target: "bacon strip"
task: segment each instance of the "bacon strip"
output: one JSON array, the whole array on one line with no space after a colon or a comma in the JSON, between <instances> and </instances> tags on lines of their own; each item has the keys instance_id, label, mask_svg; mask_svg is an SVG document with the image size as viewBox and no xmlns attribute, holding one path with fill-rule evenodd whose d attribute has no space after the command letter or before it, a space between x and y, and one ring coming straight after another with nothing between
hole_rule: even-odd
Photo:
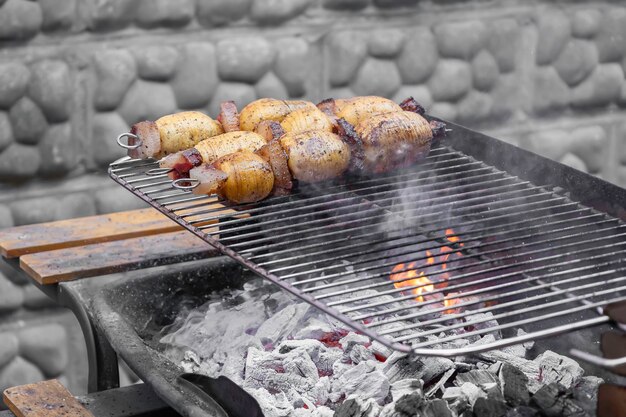
<instances>
[{"instance_id":1,"label":"bacon strip","mask_svg":"<svg viewBox=\"0 0 626 417\"><path fill-rule=\"evenodd\" d=\"M337 119L337 133L345 143L349 146L351 153L350 164L348 168L350 172L359 172L363 170L364 166L364 155L363 142L355 130L354 126L342 118Z\"/></svg>"},{"instance_id":2,"label":"bacon strip","mask_svg":"<svg viewBox=\"0 0 626 417\"><path fill-rule=\"evenodd\" d=\"M225 101L220 104L220 113L217 118L217 119L221 124L225 132L240 131L239 116L238 111L236 105L234 101Z\"/></svg>"},{"instance_id":3,"label":"bacon strip","mask_svg":"<svg viewBox=\"0 0 626 417\"><path fill-rule=\"evenodd\" d=\"M424 107L420 104L411 96L404 100L399 104L401 108L405 111L408 111L416 113L420 115L424 115L426 111Z\"/></svg>"}]
</instances>

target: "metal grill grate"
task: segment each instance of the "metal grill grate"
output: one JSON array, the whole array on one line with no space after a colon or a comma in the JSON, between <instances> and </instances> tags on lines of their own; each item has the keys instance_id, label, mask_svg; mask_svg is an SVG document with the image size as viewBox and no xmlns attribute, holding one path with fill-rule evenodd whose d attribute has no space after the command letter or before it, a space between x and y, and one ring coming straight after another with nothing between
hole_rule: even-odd
<instances>
[{"instance_id":1,"label":"metal grill grate","mask_svg":"<svg viewBox=\"0 0 626 417\"><path fill-rule=\"evenodd\" d=\"M484 351L606 322L608 318L601 314L601 307L611 302L626 300L626 267L622 262L626 249L626 226L619 220L570 200L561 190L536 186L446 146L439 146L419 165L401 172L301 188L288 196L271 198L256 204L222 207L215 197L199 196L173 187L165 172L155 162L122 159L110 165L110 177L225 254L353 328L394 349L425 355L451 356ZM495 335L490 343L470 343L489 332Z\"/></svg>"}]
</instances>

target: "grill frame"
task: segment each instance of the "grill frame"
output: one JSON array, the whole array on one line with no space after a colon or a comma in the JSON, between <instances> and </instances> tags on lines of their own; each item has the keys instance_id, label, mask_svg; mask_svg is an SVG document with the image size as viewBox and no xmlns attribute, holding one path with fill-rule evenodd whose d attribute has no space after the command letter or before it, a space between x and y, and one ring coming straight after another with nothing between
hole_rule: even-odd
<instances>
[{"instance_id":1,"label":"grill frame","mask_svg":"<svg viewBox=\"0 0 626 417\"><path fill-rule=\"evenodd\" d=\"M350 327L394 350L428 356L445 356L449 357L484 351L507 346L608 322L610 318L600 313L597 317L556 326L522 335L498 340L493 343L457 348L433 348L434 342L424 347L412 348L405 344L392 341L365 325L347 317L346 314L355 310L334 308L337 304L329 305L310 295L311 291L306 289L301 290L294 285L286 285L286 277L275 274L276 270L263 268L272 263L255 263L254 259L262 259L263 254L254 256L250 259L244 256L254 252L238 251L221 242L258 234L258 232L248 232L219 240L212 233L208 234L203 231L210 226L203 223L209 219L219 219L221 227L249 223L249 218L271 217L277 213L263 212L268 209L280 209L294 200L290 197L275 199L238 211L236 217L232 214L198 218L193 224L186 220L187 216L178 214L166 206L171 205L190 203L184 210L200 209L202 204L213 204L217 199L203 197L179 198L189 193L173 189L170 182L154 162L137 161L129 163L126 157L111 164L109 171L110 176L117 182L188 230L195 234L220 251L261 276L318 308ZM442 142L442 146L453 148L452 154L464 153L463 158L477 160L466 165L488 165L475 170L499 170L504 172L494 172L483 174L485 176L502 175L504 179L491 181L511 181L523 191L537 191L546 195L558 195L554 199L569 200L564 196L555 194L554 190L545 190L546 186L561 187L571 195L572 200L577 199L579 203L571 202L565 204L575 206L580 205L588 207L577 209L592 212L589 216L601 218L600 223L617 222L620 228L624 226L618 218L606 216L624 216L618 209L626 205L626 192L620 188L588 175L489 137L449 123L453 132ZM124 170L119 170L120 164L129 164L153 175L143 179L137 178L128 181ZM576 307L574 311L588 310L593 307L599 309L613 300L598 302L591 307L584 304L586 300L581 298L582 306ZM428 166L429 161L446 154L447 150L439 148L421 165L421 169ZM325 203L323 195L314 196L310 198L322 207ZM350 189L348 199L363 199L362 195ZM528 278L535 281L549 289L554 285L549 282L541 282L535 277ZM220 227L220 234L225 235L234 229ZM372 211L380 210L379 200L374 200ZM274 240L275 236L258 239L261 243ZM244 230L254 230L256 224L250 223ZM457 167L453 166L444 169L455 169L451 175L458 175ZM361 216L352 222L359 224L365 220ZM372 206L372 200L365 199L363 205ZM409 176L409 173L399 173L396 177ZM557 287L553 292L561 291L563 295L569 295ZM210 214L201 210L194 215ZM232 246L249 244L236 242ZM337 266L332 264L328 268L333 270ZM381 265L374 265L374 270L381 268ZM380 283L389 286L391 281ZM150 194L160 194L155 199ZM482 333L488 333L495 328L491 328ZM377 182L376 178L365 182ZM247 213L251 217L241 218ZM325 242L315 244L322 247ZM369 318L361 315L357 319ZM454 199L449 205L457 204ZM148 190L146 195L140 190ZM338 226L334 222L330 228ZM344 216L350 218L351 212ZM512 160L517 163L510 166ZM551 184L545 183L548 178ZM159 187L152 191L151 187ZM312 207L308 204L304 209ZM332 220L338 220L336 215ZM512 315L515 311L506 313ZM312 220L319 223L324 221ZM349 183L353 187L356 183ZM330 297L325 295L321 299ZM580 196L581 190L584 198Z\"/></svg>"}]
</instances>

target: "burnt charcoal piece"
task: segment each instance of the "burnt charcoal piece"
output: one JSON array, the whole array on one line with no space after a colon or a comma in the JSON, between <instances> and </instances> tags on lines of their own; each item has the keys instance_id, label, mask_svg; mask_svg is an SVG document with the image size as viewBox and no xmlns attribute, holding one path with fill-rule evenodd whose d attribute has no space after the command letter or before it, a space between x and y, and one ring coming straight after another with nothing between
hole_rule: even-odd
<instances>
[{"instance_id":1,"label":"burnt charcoal piece","mask_svg":"<svg viewBox=\"0 0 626 417\"><path fill-rule=\"evenodd\" d=\"M483 370L470 370L472 371L457 374L456 381L459 386L467 382L471 383L482 388L491 384L497 383L497 380L493 374L487 371Z\"/></svg>"},{"instance_id":2,"label":"burnt charcoal piece","mask_svg":"<svg viewBox=\"0 0 626 417\"><path fill-rule=\"evenodd\" d=\"M619 332L610 331L603 334L601 340L601 349L605 358L612 359L622 358L622 357L626 356L626 334ZM620 375L626 376L626 365L616 367L614 371Z\"/></svg>"},{"instance_id":3,"label":"burnt charcoal piece","mask_svg":"<svg viewBox=\"0 0 626 417\"><path fill-rule=\"evenodd\" d=\"M446 401L440 399L436 399L431 401L424 405L422 414L416 414L425 417L454 417L450 409L449 409Z\"/></svg>"},{"instance_id":4,"label":"burnt charcoal piece","mask_svg":"<svg viewBox=\"0 0 626 417\"><path fill-rule=\"evenodd\" d=\"M362 411L361 407L357 402L357 401L353 399L349 399L341 404L335 411L335 417L357 417L362 415Z\"/></svg>"},{"instance_id":5,"label":"burnt charcoal piece","mask_svg":"<svg viewBox=\"0 0 626 417\"><path fill-rule=\"evenodd\" d=\"M537 410L530 407L524 406L520 406L509 410L505 415L505 417L540 417L540 415L538 411Z\"/></svg>"},{"instance_id":6,"label":"burnt charcoal piece","mask_svg":"<svg viewBox=\"0 0 626 417\"><path fill-rule=\"evenodd\" d=\"M499 379L502 392L507 403L512 406L525 405L529 403L530 398L529 393L527 388L528 378L523 372L511 365L504 363L501 367L499 373Z\"/></svg>"},{"instance_id":7,"label":"burnt charcoal piece","mask_svg":"<svg viewBox=\"0 0 626 417\"><path fill-rule=\"evenodd\" d=\"M508 410L508 406L503 402L499 401L480 397L482 398L478 398L473 408L474 414L478 417L504 417Z\"/></svg>"},{"instance_id":8,"label":"burnt charcoal piece","mask_svg":"<svg viewBox=\"0 0 626 417\"><path fill-rule=\"evenodd\" d=\"M542 410L545 415L549 417L558 417L562 416L565 408L565 401L563 397L566 391L565 387L558 383L551 383L540 388L531 398L531 404Z\"/></svg>"},{"instance_id":9,"label":"burnt charcoal piece","mask_svg":"<svg viewBox=\"0 0 626 417\"><path fill-rule=\"evenodd\" d=\"M425 108L420 104L411 96L404 100L400 103L400 107L405 111L415 112L416 113L422 115L424 115L426 112Z\"/></svg>"},{"instance_id":10,"label":"burnt charcoal piece","mask_svg":"<svg viewBox=\"0 0 626 417\"><path fill-rule=\"evenodd\" d=\"M619 417L626 416L626 388L611 384L601 384L598 393L598 400L597 417Z\"/></svg>"},{"instance_id":11,"label":"burnt charcoal piece","mask_svg":"<svg viewBox=\"0 0 626 417\"><path fill-rule=\"evenodd\" d=\"M406 394L396 401L395 406L395 410L399 413L409 416L414 416L419 414L421 406L423 402L423 398L421 394L414 393L412 394Z\"/></svg>"}]
</instances>

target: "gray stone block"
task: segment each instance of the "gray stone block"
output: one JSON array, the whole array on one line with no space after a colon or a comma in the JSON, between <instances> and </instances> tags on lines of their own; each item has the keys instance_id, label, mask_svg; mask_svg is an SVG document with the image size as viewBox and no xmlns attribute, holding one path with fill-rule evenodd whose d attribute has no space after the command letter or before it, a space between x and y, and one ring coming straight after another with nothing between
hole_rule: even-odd
<instances>
[{"instance_id":1,"label":"gray stone block","mask_svg":"<svg viewBox=\"0 0 626 417\"><path fill-rule=\"evenodd\" d=\"M445 23L435 26L434 31L439 52L442 56L452 58L457 58L465 60L469 60L481 49L485 46L487 37L486 28L483 22L475 20L471 21L466 21Z\"/></svg>"},{"instance_id":2,"label":"gray stone block","mask_svg":"<svg viewBox=\"0 0 626 417\"><path fill-rule=\"evenodd\" d=\"M97 211L94 200L91 195L84 193L74 193L60 198L55 217L55 220L61 220L96 215Z\"/></svg>"},{"instance_id":3,"label":"gray stone block","mask_svg":"<svg viewBox=\"0 0 626 417\"><path fill-rule=\"evenodd\" d=\"M398 90L402 82L400 74L394 62L386 60L382 60L373 58L369 58L364 63L359 70L354 81L351 85L352 90L358 95L375 95L385 97L392 97L394 93Z\"/></svg>"},{"instance_id":4,"label":"gray stone block","mask_svg":"<svg viewBox=\"0 0 626 417\"><path fill-rule=\"evenodd\" d=\"M82 13L86 22L87 28L97 31L110 31L123 28L127 26L133 21L135 14L136 0L100 0L96 2L90 2L82 6Z\"/></svg>"},{"instance_id":5,"label":"gray stone block","mask_svg":"<svg viewBox=\"0 0 626 417\"><path fill-rule=\"evenodd\" d=\"M24 40L32 38L38 33L43 21L43 13L38 3L25 0L7 0L0 10L0 40Z\"/></svg>"},{"instance_id":6,"label":"gray stone block","mask_svg":"<svg viewBox=\"0 0 626 417\"><path fill-rule=\"evenodd\" d=\"M27 87L30 76L30 71L26 66L18 62L7 62L5 63L0 63L0 108L8 109L20 98L24 95Z\"/></svg>"},{"instance_id":7,"label":"gray stone block","mask_svg":"<svg viewBox=\"0 0 626 417\"><path fill-rule=\"evenodd\" d=\"M570 92L567 86L561 79L556 71L553 67L541 67L535 69L534 80L533 109L538 115L546 112L560 110L564 108L569 104L570 98Z\"/></svg>"},{"instance_id":8,"label":"gray stone block","mask_svg":"<svg viewBox=\"0 0 626 417\"><path fill-rule=\"evenodd\" d=\"M559 129L552 129L548 130L540 130L529 135L525 142L525 148L551 159L557 160L561 158L567 150L567 145L570 140L570 136L565 130Z\"/></svg>"},{"instance_id":9,"label":"gray stone block","mask_svg":"<svg viewBox=\"0 0 626 417\"><path fill-rule=\"evenodd\" d=\"M44 325L29 327L20 330L17 335L19 340L20 350L20 356L34 364L48 377L54 377L60 375L65 369L68 363L68 351L67 334L64 326L54 323Z\"/></svg>"},{"instance_id":10,"label":"gray stone block","mask_svg":"<svg viewBox=\"0 0 626 417\"><path fill-rule=\"evenodd\" d=\"M329 71L328 75L331 87L343 86L348 84L362 64L367 55L367 50L366 37L364 33L356 31L339 31L331 32L327 37L328 59Z\"/></svg>"},{"instance_id":11,"label":"gray stone block","mask_svg":"<svg viewBox=\"0 0 626 417\"><path fill-rule=\"evenodd\" d=\"M96 109L103 111L115 109L120 103L131 84L136 79L137 73L136 63L130 52L126 50L108 50L104 51L100 51L94 55L94 61L97 80L98 84L94 96L94 104Z\"/></svg>"},{"instance_id":12,"label":"gray stone block","mask_svg":"<svg viewBox=\"0 0 626 417\"><path fill-rule=\"evenodd\" d=\"M599 125L590 125L577 128L571 131L570 136L572 144L570 150L576 154L584 163L586 171L594 173L602 171L610 157L609 152L609 141L605 129Z\"/></svg>"},{"instance_id":13,"label":"gray stone block","mask_svg":"<svg viewBox=\"0 0 626 417\"><path fill-rule=\"evenodd\" d=\"M491 92L494 104L491 115L494 120L502 120L510 117L517 110L521 107L520 100L520 87L519 78L513 73L501 74L495 86Z\"/></svg>"},{"instance_id":14,"label":"gray stone block","mask_svg":"<svg viewBox=\"0 0 626 417\"><path fill-rule=\"evenodd\" d=\"M176 101L170 85L161 83L139 80L137 80L129 89L118 109L118 111L129 125L144 120L155 120L165 115L175 112L177 109Z\"/></svg>"},{"instance_id":15,"label":"gray stone block","mask_svg":"<svg viewBox=\"0 0 626 417\"><path fill-rule=\"evenodd\" d=\"M411 84L416 84L425 81L433 72L437 64L439 55L437 50L435 38L431 31L425 27L417 27L408 34L402 51L397 61L398 67L404 83Z\"/></svg>"},{"instance_id":16,"label":"gray stone block","mask_svg":"<svg viewBox=\"0 0 626 417\"><path fill-rule=\"evenodd\" d=\"M56 176L66 174L76 168L80 157L79 153L80 149L72 136L70 123L54 124L47 130L39 144L39 148L41 153L41 163L39 173L45 176Z\"/></svg>"},{"instance_id":17,"label":"gray stone block","mask_svg":"<svg viewBox=\"0 0 626 417\"><path fill-rule=\"evenodd\" d=\"M65 30L71 28L73 24L77 19L76 13L77 5L77 0L37 0L43 12L43 23L42 28L46 31Z\"/></svg>"},{"instance_id":18,"label":"gray stone block","mask_svg":"<svg viewBox=\"0 0 626 417\"><path fill-rule=\"evenodd\" d=\"M454 104L445 102L435 102L431 107L428 113L434 116L447 120L453 121L458 118L458 112L457 108Z\"/></svg>"},{"instance_id":19,"label":"gray stone block","mask_svg":"<svg viewBox=\"0 0 626 417\"><path fill-rule=\"evenodd\" d=\"M598 107L604 106L619 99L621 92L621 87L624 80L624 74L620 65L616 63L598 65L588 78L572 90L571 98L572 106L581 108Z\"/></svg>"},{"instance_id":20,"label":"gray stone block","mask_svg":"<svg viewBox=\"0 0 626 417\"><path fill-rule=\"evenodd\" d=\"M402 49L404 41L404 33L398 29L379 29L372 32L369 37L368 44L368 52L372 57L387 59L395 57Z\"/></svg>"},{"instance_id":21,"label":"gray stone block","mask_svg":"<svg viewBox=\"0 0 626 417\"><path fill-rule=\"evenodd\" d=\"M41 158L37 148L35 147L18 144L12 144L0 154L0 179L9 180L23 180L31 178L35 175L39 168L41 162Z\"/></svg>"},{"instance_id":22,"label":"gray stone block","mask_svg":"<svg viewBox=\"0 0 626 417\"><path fill-rule=\"evenodd\" d=\"M220 83L215 92L209 106L209 114L214 115L219 114L219 108L221 102L230 100L234 101L239 109L242 109L248 103L257 99L256 93L254 87L248 84L243 83L224 82Z\"/></svg>"},{"instance_id":23,"label":"gray stone block","mask_svg":"<svg viewBox=\"0 0 626 417\"><path fill-rule=\"evenodd\" d=\"M472 123L480 121L487 121L490 115L493 107L497 105L493 100L491 96L485 93L477 91L471 91L457 103L458 117L458 121Z\"/></svg>"},{"instance_id":24,"label":"gray stone block","mask_svg":"<svg viewBox=\"0 0 626 417\"><path fill-rule=\"evenodd\" d=\"M39 107L32 100L27 97L23 97L15 103L9 112L9 115L15 140L21 143L32 145L37 144L48 127L48 124L45 116Z\"/></svg>"},{"instance_id":25,"label":"gray stone block","mask_svg":"<svg viewBox=\"0 0 626 417\"><path fill-rule=\"evenodd\" d=\"M537 24L538 35L536 53L536 63L540 65L546 65L552 62L560 53L570 38L571 32L571 26L568 18L560 9L550 9L538 11Z\"/></svg>"},{"instance_id":26,"label":"gray stone block","mask_svg":"<svg viewBox=\"0 0 626 417\"><path fill-rule=\"evenodd\" d=\"M384 8L407 7L413 6L417 4L419 0L374 0L374 5L377 7Z\"/></svg>"},{"instance_id":27,"label":"gray stone block","mask_svg":"<svg viewBox=\"0 0 626 417\"><path fill-rule=\"evenodd\" d=\"M568 85L573 86L584 80L594 69L599 63L598 52L595 46L591 41L577 40L570 40L567 44L559 56L553 64L560 76Z\"/></svg>"},{"instance_id":28,"label":"gray stone block","mask_svg":"<svg viewBox=\"0 0 626 417\"><path fill-rule=\"evenodd\" d=\"M73 95L72 92L73 86L68 66L65 62L57 60L45 60L35 63L31 68L31 78L28 90L29 95L41 108L50 122L62 122L67 120L71 111Z\"/></svg>"},{"instance_id":29,"label":"gray stone block","mask_svg":"<svg viewBox=\"0 0 626 417\"><path fill-rule=\"evenodd\" d=\"M195 9L195 0L179 0L175 1L167 0L136 0L136 7L135 20L138 25L145 28L166 27L182 27L190 23L194 15Z\"/></svg>"},{"instance_id":30,"label":"gray stone block","mask_svg":"<svg viewBox=\"0 0 626 417\"><path fill-rule=\"evenodd\" d=\"M488 51L484 50L478 53L471 61L472 69L473 83L474 87L482 91L489 91L496 83L500 74L497 62L493 56Z\"/></svg>"},{"instance_id":31,"label":"gray stone block","mask_svg":"<svg viewBox=\"0 0 626 417\"><path fill-rule=\"evenodd\" d=\"M301 14L309 7L312 2L311 0L254 0L250 10L250 18L257 23L265 25L282 23L283 22L291 19Z\"/></svg>"},{"instance_id":32,"label":"gray stone block","mask_svg":"<svg viewBox=\"0 0 626 417\"><path fill-rule=\"evenodd\" d=\"M581 38L591 38L597 34L600 29L602 22L602 15L601 10L589 8L575 11L572 17L572 32L574 36Z\"/></svg>"},{"instance_id":33,"label":"gray stone block","mask_svg":"<svg viewBox=\"0 0 626 417\"><path fill-rule=\"evenodd\" d=\"M0 369L10 362L16 357L19 351L19 343L17 338L14 333L10 332L4 332L0 334L0 339L3 343L0 343Z\"/></svg>"},{"instance_id":34,"label":"gray stone block","mask_svg":"<svg viewBox=\"0 0 626 417\"><path fill-rule=\"evenodd\" d=\"M21 307L24 299L23 293L21 287L18 286L2 276L0 276L0 315L13 312ZM2 363L3 355L1 347L0 350L0 364Z\"/></svg>"},{"instance_id":35,"label":"gray stone block","mask_svg":"<svg viewBox=\"0 0 626 417\"><path fill-rule=\"evenodd\" d=\"M300 97L306 94L306 82L311 79L320 67L315 67L315 59L311 57L311 51L308 43L304 40L300 38L291 37L277 40L275 44L277 55L274 66L274 71L284 84L288 92L291 97Z\"/></svg>"},{"instance_id":36,"label":"gray stone block","mask_svg":"<svg viewBox=\"0 0 626 417\"><path fill-rule=\"evenodd\" d=\"M323 0L323 7L330 9L343 10L354 10L352 11L360 10L368 6L371 0Z\"/></svg>"},{"instance_id":37,"label":"gray stone block","mask_svg":"<svg viewBox=\"0 0 626 417\"><path fill-rule=\"evenodd\" d=\"M117 135L128 130L129 126L117 112L108 112L106 113L98 113L93 116L92 127L92 144L91 148L94 160L102 167L106 167L112 162L120 158L126 154L125 150L116 144L116 139Z\"/></svg>"},{"instance_id":38,"label":"gray stone block","mask_svg":"<svg viewBox=\"0 0 626 417\"><path fill-rule=\"evenodd\" d=\"M178 65L179 59L178 51L174 47L168 46L152 45L154 46L143 46L134 48L133 53L137 67L139 76L145 80L158 81L168 81L174 74Z\"/></svg>"},{"instance_id":39,"label":"gray stone block","mask_svg":"<svg viewBox=\"0 0 626 417\"><path fill-rule=\"evenodd\" d=\"M47 222L55 220L56 214L58 207L58 200L53 197L41 197L17 201L10 203L16 226Z\"/></svg>"},{"instance_id":40,"label":"gray stone block","mask_svg":"<svg viewBox=\"0 0 626 417\"><path fill-rule=\"evenodd\" d=\"M214 91L219 83L219 79L217 73L217 67L215 49L213 45L208 42L188 44L181 48L181 57L178 69L174 78L171 84L176 100L178 107L182 109L193 109L205 106L209 101Z\"/></svg>"},{"instance_id":41,"label":"gray stone block","mask_svg":"<svg viewBox=\"0 0 626 417\"><path fill-rule=\"evenodd\" d=\"M147 207L146 204L141 200L121 187L117 186L117 187L95 191L94 194L98 214L103 214Z\"/></svg>"},{"instance_id":42,"label":"gray stone block","mask_svg":"<svg viewBox=\"0 0 626 417\"><path fill-rule=\"evenodd\" d=\"M626 54L626 11L622 8L611 8L606 10L598 32L594 39L598 49L600 62L606 62L619 61Z\"/></svg>"},{"instance_id":43,"label":"gray stone block","mask_svg":"<svg viewBox=\"0 0 626 417\"><path fill-rule=\"evenodd\" d=\"M4 228L11 227L14 225L13 218L10 208L8 206L0 204L0 229ZM0 279L2 279L2 274L0 271Z\"/></svg>"},{"instance_id":44,"label":"gray stone block","mask_svg":"<svg viewBox=\"0 0 626 417\"><path fill-rule=\"evenodd\" d=\"M433 99L427 87L423 85L402 85L394 95L393 100L398 103L407 98L412 97L428 111L433 102Z\"/></svg>"},{"instance_id":45,"label":"gray stone block","mask_svg":"<svg viewBox=\"0 0 626 417\"><path fill-rule=\"evenodd\" d=\"M286 99L290 97L287 90L278 77L272 72L268 72L255 86L256 95L259 97L270 97L280 99Z\"/></svg>"},{"instance_id":46,"label":"gray stone block","mask_svg":"<svg viewBox=\"0 0 626 417\"><path fill-rule=\"evenodd\" d=\"M242 37L240 38L231 38L220 41L217 45L218 73L222 80L255 83L266 73L272 65L275 57L275 51L266 39L259 37Z\"/></svg>"},{"instance_id":47,"label":"gray stone block","mask_svg":"<svg viewBox=\"0 0 626 417\"><path fill-rule=\"evenodd\" d=\"M509 72L514 71L515 67L516 53L518 49L520 34L519 26L516 20L512 18L494 20L489 26L488 31L489 34L487 44L487 48L493 55L497 62L501 72Z\"/></svg>"},{"instance_id":48,"label":"gray stone block","mask_svg":"<svg viewBox=\"0 0 626 417\"><path fill-rule=\"evenodd\" d=\"M12 387L41 381L45 379L43 373L33 364L18 356L16 357L8 364L4 368L0 369L0 391L3 391L8 388Z\"/></svg>"},{"instance_id":49,"label":"gray stone block","mask_svg":"<svg viewBox=\"0 0 626 417\"><path fill-rule=\"evenodd\" d=\"M442 59L439 62L432 76L427 83L434 100L439 101L455 101L463 96L471 89L472 81L472 76L469 64L463 61L454 59Z\"/></svg>"},{"instance_id":50,"label":"gray stone block","mask_svg":"<svg viewBox=\"0 0 626 417\"><path fill-rule=\"evenodd\" d=\"M13 141L13 133L11 124L9 116L6 112L0 112L0 152L8 147Z\"/></svg>"},{"instance_id":51,"label":"gray stone block","mask_svg":"<svg viewBox=\"0 0 626 417\"><path fill-rule=\"evenodd\" d=\"M202 25L208 26L217 25L217 26L222 25L242 19L245 17L249 10L252 0L198 0L196 13L199 21Z\"/></svg>"}]
</instances>

